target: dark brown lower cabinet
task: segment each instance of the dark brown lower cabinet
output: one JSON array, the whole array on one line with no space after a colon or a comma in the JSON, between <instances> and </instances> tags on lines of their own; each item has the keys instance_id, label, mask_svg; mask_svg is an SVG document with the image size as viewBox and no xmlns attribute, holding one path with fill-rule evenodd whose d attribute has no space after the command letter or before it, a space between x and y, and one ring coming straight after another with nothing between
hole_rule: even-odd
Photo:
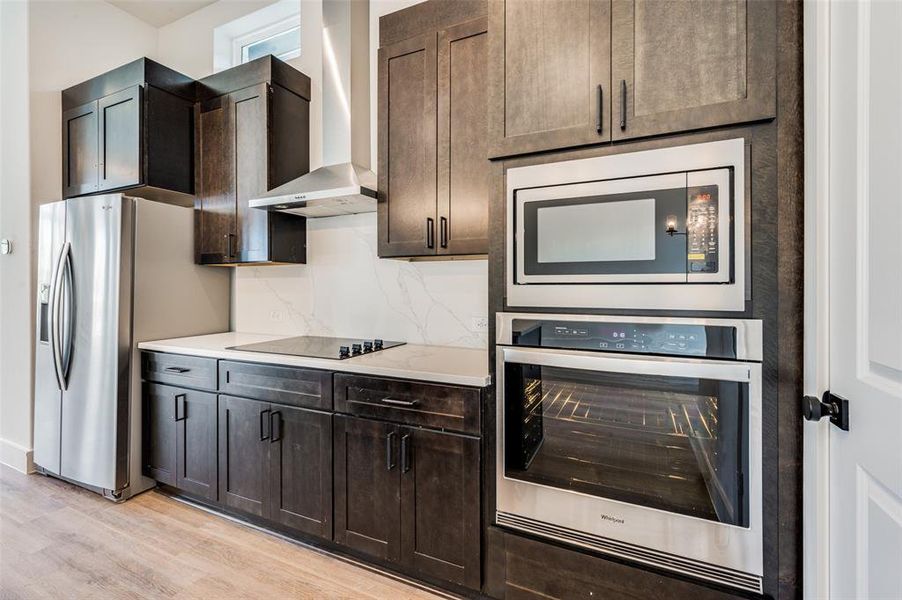
<instances>
[{"instance_id":1,"label":"dark brown lower cabinet","mask_svg":"<svg viewBox=\"0 0 902 600\"><path fill-rule=\"evenodd\" d=\"M268 480L266 469L269 451L270 403L219 395L219 445L220 501L227 506L261 517L265 517L268 491Z\"/></svg>"},{"instance_id":2,"label":"dark brown lower cabinet","mask_svg":"<svg viewBox=\"0 0 902 600\"><path fill-rule=\"evenodd\" d=\"M332 414L284 406L272 405L272 417L273 429L271 437L269 464L270 502L268 518L293 529L317 536L332 539Z\"/></svg>"},{"instance_id":3,"label":"dark brown lower cabinet","mask_svg":"<svg viewBox=\"0 0 902 600\"><path fill-rule=\"evenodd\" d=\"M219 446L220 502L232 508L274 521L307 534L331 538L331 475L332 419L331 414L223 395L219 395Z\"/></svg>"},{"instance_id":4,"label":"dark brown lower cabinet","mask_svg":"<svg viewBox=\"0 0 902 600\"><path fill-rule=\"evenodd\" d=\"M427 430L402 428L400 437L402 553L407 564L418 571L434 577L478 589L480 585L480 536L479 439L460 435Z\"/></svg>"},{"instance_id":5,"label":"dark brown lower cabinet","mask_svg":"<svg viewBox=\"0 0 902 600\"><path fill-rule=\"evenodd\" d=\"M478 589L480 585L480 541L479 440L472 437L398 425L354 417L335 416L335 542L383 559L398 562L429 576Z\"/></svg>"},{"instance_id":6,"label":"dark brown lower cabinet","mask_svg":"<svg viewBox=\"0 0 902 600\"><path fill-rule=\"evenodd\" d=\"M335 416L334 426L335 502L335 542L385 560L398 561L400 556L400 483L397 456L399 445L399 427L390 423L352 417Z\"/></svg>"},{"instance_id":7,"label":"dark brown lower cabinet","mask_svg":"<svg viewBox=\"0 0 902 600\"><path fill-rule=\"evenodd\" d=\"M145 383L143 396L145 408L144 433L144 470L146 475L160 482L211 500L217 500L217 402L215 394L157 384Z\"/></svg>"},{"instance_id":8,"label":"dark brown lower cabinet","mask_svg":"<svg viewBox=\"0 0 902 600\"><path fill-rule=\"evenodd\" d=\"M173 486L177 485L175 471L176 459L175 392L177 388L156 384L144 383L142 396L144 409L143 434L143 470L145 475L159 482Z\"/></svg>"},{"instance_id":9,"label":"dark brown lower cabinet","mask_svg":"<svg viewBox=\"0 0 902 600\"><path fill-rule=\"evenodd\" d=\"M183 390L176 414L176 487L186 491L215 501L218 495L217 474L217 399L216 394Z\"/></svg>"}]
</instances>

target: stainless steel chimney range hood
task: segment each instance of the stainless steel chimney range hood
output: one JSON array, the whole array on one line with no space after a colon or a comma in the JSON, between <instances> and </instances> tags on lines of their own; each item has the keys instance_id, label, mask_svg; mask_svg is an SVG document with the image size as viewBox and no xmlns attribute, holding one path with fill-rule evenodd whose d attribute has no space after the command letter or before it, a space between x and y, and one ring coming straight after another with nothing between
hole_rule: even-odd
<instances>
[{"instance_id":1,"label":"stainless steel chimney range hood","mask_svg":"<svg viewBox=\"0 0 902 600\"><path fill-rule=\"evenodd\" d=\"M324 166L278 187L249 202L249 207L298 214L311 218L363 213L376 211L377 175L370 170L369 69L369 2L357 0L323 0L323 73L322 77L323 157Z\"/></svg>"},{"instance_id":2,"label":"stainless steel chimney range hood","mask_svg":"<svg viewBox=\"0 0 902 600\"><path fill-rule=\"evenodd\" d=\"M322 167L272 190L260 198L249 201L249 207L298 214L311 218L363 213L376 211L376 175L368 169L352 163L342 163Z\"/></svg>"}]
</instances>

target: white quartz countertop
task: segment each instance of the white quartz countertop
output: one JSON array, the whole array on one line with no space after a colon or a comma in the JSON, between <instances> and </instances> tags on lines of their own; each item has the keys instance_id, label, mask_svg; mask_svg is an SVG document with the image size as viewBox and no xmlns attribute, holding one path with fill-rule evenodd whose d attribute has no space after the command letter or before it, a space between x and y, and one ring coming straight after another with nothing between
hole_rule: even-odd
<instances>
[{"instance_id":1,"label":"white quartz countertop","mask_svg":"<svg viewBox=\"0 0 902 600\"><path fill-rule=\"evenodd\" d=\"M229 347L273 340L291 336L234 332L142 342L138 344L139 349L196 356L280 365L324 369L343 372L402 378L466 386L483 387L490 383L487 351L483 349L408 344L342 360L337 360L234 350L226 349Z\"/></svg>"}]
</instances>

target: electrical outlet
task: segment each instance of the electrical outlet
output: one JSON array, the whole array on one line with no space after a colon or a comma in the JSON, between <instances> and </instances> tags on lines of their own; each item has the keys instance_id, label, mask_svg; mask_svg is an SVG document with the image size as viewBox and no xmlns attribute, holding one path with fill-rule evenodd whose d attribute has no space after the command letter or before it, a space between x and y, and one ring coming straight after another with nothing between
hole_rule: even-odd
<instances>
[{"instance_id":1,"label":"electrical outlet","mask_svg":"<svg viewBox=\"0 0 902 600\"><path fill-rule=\"evenodd\" d=\"M278 310L274 310L270 312L270 320L278 322L282 321L283 317L283 312Z\"/></svg>"},{"instance_id":2,"label":"electrical outlet","mask_svg":"<svg viewBox=\"0 0 902 600\"><path fill-rule=\"evenodd\" d=\"M488 317L471 317L471 330L475 332L488 332Z\"/></svg>"}]
</instances>

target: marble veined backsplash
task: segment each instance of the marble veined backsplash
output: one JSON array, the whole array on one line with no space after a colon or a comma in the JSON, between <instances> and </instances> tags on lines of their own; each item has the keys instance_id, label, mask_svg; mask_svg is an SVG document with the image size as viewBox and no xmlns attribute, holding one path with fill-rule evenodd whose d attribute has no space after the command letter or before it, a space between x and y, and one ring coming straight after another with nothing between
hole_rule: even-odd
<instances>
[{"instance_id":1,"label":"marble veined backsplash","mask_svg":"<svg viewBox=\"0 0 902 600\"><path fill-rule=\"evenodd\" d=\"M232 286L232 326L235 331L297 335L322 335L400 340L411 343L486 348L487 334L482 326L487 316L487 260L475 260L410 262L378 258L376 247L376 214L368 214L307 220L307 265L294 266L241 267L234 270Z\"/></svg>"}]
</instances>

